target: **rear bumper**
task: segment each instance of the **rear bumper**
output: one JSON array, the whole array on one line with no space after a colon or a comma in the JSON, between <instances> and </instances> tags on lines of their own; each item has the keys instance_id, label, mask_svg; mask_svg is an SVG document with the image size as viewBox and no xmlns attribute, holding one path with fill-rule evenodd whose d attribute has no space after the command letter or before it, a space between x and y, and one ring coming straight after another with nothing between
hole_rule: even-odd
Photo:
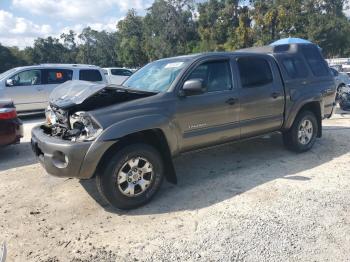
<instances>
[{"instance_id":1,"label":"rear bumper","mask_svg":"<svg viewBox=\"0 0 350 262\"><path fill-rule=\"evenodd\" d=\"M32 128L32 137L31 141L32 149L41 164L49 174L59 177L70 177L84 179L91 178L94 174L98 164L105 151L109 148L111 142L96 143L92 142L73 142L52 137L44 133L40 126Z\"/></svg>"},{"instance_id":2,"label":"rear bumper","mask_svg":"<svg viewBox=\"0 0 350 262\"><path fill-rule=\"evenodd\" d=\"M7 120L1 120L0 123L0 146L4 146L12 144L19 143L21 138L23 137L23 125L21 120L17 118L13 119Z\"/></svg>"}]
</instances>

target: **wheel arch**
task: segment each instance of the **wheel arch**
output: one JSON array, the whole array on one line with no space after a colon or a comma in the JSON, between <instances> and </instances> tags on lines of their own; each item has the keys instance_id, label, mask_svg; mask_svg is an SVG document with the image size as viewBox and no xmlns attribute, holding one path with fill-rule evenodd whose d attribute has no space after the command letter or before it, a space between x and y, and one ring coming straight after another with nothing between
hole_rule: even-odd
<instances>
[{"instance_id":1,"label":"wheel arch","mask_svg":"<svg viewBox=\"0 0 350 262\"><path fill-rule=\"evenodd\" d=\"M322 137L322 109L321 105L319 101L310 101L308 102L307 102L301 106L300 107L295 115L292 119L292 121L289 121L287 128L287 130L291 127L294 122L296 118L301 112L308 111L313 112L317 120L318 128L317 138L318 137Z\"/></svg>"},{"instance_id":2,"label":"wheel arch","mask_svg":"<svg viewBox=\"0 0 350 262\"><path fill-rule=\"evenodd\" d=\"M97 172L101 172L102 168L105 164L116 151L127 146L128 145L136 143L145 143L151 145L159 151L164 163L165 173L165 177L170 183L177 184L177 178L173 162L171 153L167 139L163 131L159 128L155 128L146 130L138 131L117 139L105 152L102 157L97 167Z\"/></svg>"}]
</instances>

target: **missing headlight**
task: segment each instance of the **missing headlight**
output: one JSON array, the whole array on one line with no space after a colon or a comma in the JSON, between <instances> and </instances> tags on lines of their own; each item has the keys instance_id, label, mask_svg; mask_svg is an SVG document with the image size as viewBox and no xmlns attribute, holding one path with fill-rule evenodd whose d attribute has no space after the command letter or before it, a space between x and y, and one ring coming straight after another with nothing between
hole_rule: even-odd
<instances>
[{"instance_id":1,"label":"missing headlight","mask_svg":"<svg viewBox=\"0 0 350 262\"><path fill-rule=\"evenodd\" d=\"M91 118L89 114L83 111L79 111L71 115L69 121L70 119L70 126L71 130L67 131L65 135L67 139L71 139L73 141L90 141L95 139L102 131L101 127L98 126L92 118Z\"/></svg>"}]
</instances>

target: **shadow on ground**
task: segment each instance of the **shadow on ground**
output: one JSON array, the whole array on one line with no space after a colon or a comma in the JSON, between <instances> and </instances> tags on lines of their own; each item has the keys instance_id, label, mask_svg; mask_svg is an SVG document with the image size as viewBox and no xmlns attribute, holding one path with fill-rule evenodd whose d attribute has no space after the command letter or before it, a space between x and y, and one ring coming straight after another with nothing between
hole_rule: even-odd
<instances>
[{"instance_id":1,"label":"shadow on ground","mask_svg":"<svg viewBox=\"0 0 350 262\"><path fill-rule=\"evenodd\" d=\"M110 208L101 197L96 189L94 180L80 181L88 193L102 206L109 212L113 213L133 215L155 214L186 210L197 210L221 202L243 193L262 184L278 179L285 179L294 180L299 183L306 183L313 178L301 176L300 172L315 168L345 154L350 151L350 133L348 127L340 126L325 126L324 131L324 136L318 140L312 150L303 154L297 154L286 150L283 145L281 136L277 134L270 137L261 138L227 145L217 148L195 153L187 154L175 160L178 179L178 185L173 185L166 182L152 201L145 206L138 209L126 212ZM343 135L344 139L340 139L335 137Z\"/></svg>"},{"instance_id":2,"label":"shadow on ground","mask_svg":"<svg viewBox=\"0 0 350 262\"><path fill-rule=\"evenodd\" d=\"M20 118L23 122L24 136L21 140L20 144L12 145L0 148L0 171L4 171L9 169L21 167L37 163L35 156L31 149L30 140L31 134L31 128L36 125L44 121L43 114L38 113L34 114L20 115Z\"/></svg>"},{"instance_id":3,"label":"shadow on ground","mask_svg":"<svg viewBox=\"0 0 350 262\"><path fill-rule=\"evenodd\" d=\"M9 169L21 167L37 163L35 156L32 151L31 148L30 142L21 142L21 143L0 148L0 171L4 171Z\"/></svg>"}]
</instances>

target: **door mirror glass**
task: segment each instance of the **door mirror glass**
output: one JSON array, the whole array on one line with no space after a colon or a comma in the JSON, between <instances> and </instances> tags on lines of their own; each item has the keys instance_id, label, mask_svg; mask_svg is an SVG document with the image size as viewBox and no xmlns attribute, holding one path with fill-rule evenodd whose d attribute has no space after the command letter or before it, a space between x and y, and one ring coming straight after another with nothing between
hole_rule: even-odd
<instances>
[{"instance_id":1,"label":"door mirror glass","mask_svg":"<svg viewBox=\"0 0 350 262\"><path fill-rule=\"evenodd\" d=\"M10 87L14 86L14 83L13 79L7 79L6 82L6 86Z\"/></svg>"},{"instance_id":2,"label":"door mirror glass","mask_svg":"<svg viewBox=\"0 0 350 262\"><path fill-rule=\"evenodd\" d=\"M187 80L184 84L182 90L184 95L188 96L190 95L194 95L201 94L207 91L203 84L203 80L201 79L190 79L192 80Z\"/></svg>"}]
</instances>

